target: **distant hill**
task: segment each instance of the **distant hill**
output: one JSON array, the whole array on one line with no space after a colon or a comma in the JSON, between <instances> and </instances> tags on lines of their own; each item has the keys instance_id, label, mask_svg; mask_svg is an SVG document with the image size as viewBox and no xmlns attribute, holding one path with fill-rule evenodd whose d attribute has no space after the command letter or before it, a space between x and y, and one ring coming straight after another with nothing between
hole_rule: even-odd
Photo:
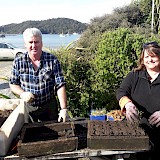
<instances>
[{"instance_id":1,"label":"distant hill","mask_svg":"<svg viewBox=\"0 0 160 160\"><path fill-rule=\"evenodd\" d=\"M26 28L35 27L39 28L43 34L59 34L63 32L65 34L69 33L70 34L74 33L74 32L78 33L82 33L87 28L88 24L84 23L82 23L78 21L72 19L66 18L55 18L51 19L38 21L25 21L21 23L18 24L14 23L2 26L0 26L0 33L9 34L22 34L23 32Z\"/></svg>"}]
</instances>

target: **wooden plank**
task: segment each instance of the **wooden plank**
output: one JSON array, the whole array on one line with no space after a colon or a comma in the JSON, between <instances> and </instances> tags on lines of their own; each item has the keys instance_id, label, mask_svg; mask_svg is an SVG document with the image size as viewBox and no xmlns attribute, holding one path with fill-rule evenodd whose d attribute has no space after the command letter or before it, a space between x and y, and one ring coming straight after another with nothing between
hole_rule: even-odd
<instances>
[{"instance_id":1,"label":"wooden plank","mask_svg":"<svg viewBox=\"0 0 160 160\"><path fill-rule=\"evenodd\" d=\"M130 154L134 154L138 152L146 152L144 151L138 151L134 150L130 151L131 150L125 151L116 151L100 149L90 149L86 148L86 149L77 150L69 152L57 153L49 155L44 156L40 156L33 158L25 158L24 156L23 160L31 159L32 160L39 160L56 159L60 159L77 158L82 158L97 157L111 155L121 155ZM12 155L13 156L8 156L3 159L5 160L19 160L23 159L21 157Z\"/></svg>"},{"instance_id":2,"label":"wooden plank","mask_svg":"<svg viewBox=\"0 0 160 160\"><path fill-rule=\"evenodd\" d=\"M75 137L74 130L74 123L72 122L58 123L53 123L49 122L51 123L40 123L25 125L22 131L21 137L18 144L18 148L17 146L19 156L24 157L33 157L45 155L51 155L49 154L64 152L76 150L78 146L78 139L79 138Z\"/></svg>"}]
</instances>

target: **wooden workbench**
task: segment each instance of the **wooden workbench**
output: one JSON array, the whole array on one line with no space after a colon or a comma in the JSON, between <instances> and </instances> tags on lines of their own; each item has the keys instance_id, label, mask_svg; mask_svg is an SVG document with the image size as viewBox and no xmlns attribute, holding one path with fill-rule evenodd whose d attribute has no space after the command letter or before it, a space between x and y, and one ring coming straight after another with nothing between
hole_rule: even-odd
<instances>
[{"instance_id":1,"label":"wooden workbench","mask_svg":"<svg viewBox=\"0 0 160 160\"><path fill-rule=\"evenodd\" d=\"M21 159L25 160L29 159L30 160L40 160L57 159L65 159L78 158L82 158L97 157L111 155L115 156L115 159L119 160L123 160L125 158L122 158L126 155L130 154L134 154L138 152L144 152L147 150L141 151L119 151L103 150L99 149L95 150L89 149L86 148L86 149L77 150L77 151L68 152L58 153L50 155L37 157L31 158L20 157L16 155L6 156L8 157L1 158L1 160L23 160Z\"/></svg>"}]
</instances>

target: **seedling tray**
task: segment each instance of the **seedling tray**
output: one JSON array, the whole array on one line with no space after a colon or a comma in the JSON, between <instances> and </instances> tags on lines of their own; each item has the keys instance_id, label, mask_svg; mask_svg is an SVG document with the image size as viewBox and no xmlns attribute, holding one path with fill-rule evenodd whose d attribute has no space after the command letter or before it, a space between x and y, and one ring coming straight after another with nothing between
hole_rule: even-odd
<instances>
[{"instance_id":1,"label":"seedling tray","mask_svg":"<svg viewBox=\"0 0 160 160\"><path fill-rule=\"evenodd\" d=\"M132 124L126 121L89 121L88 124L88 131L87 140L88 148L92 149L96 149L115 150L148 150L149 148L149 138L142 129L142 128L139 127L138 124Z\"/></svg>"},{"instance_id":2,"label":"seedling tray","mask_svg":"<svg viewBox=\"0 0 160 160\"><path fill-rule=\"evenodd\" d=\"M73 122L58 123L46 122L44 123L40 123L28 124L23 127L21 137L17 147L19 156L22 157L33 157L47 155L64 152L73 151L77 149L78 143L78 139L79 138L75 137L74 131L75 127Z\"/></svg>"}]
</instances>

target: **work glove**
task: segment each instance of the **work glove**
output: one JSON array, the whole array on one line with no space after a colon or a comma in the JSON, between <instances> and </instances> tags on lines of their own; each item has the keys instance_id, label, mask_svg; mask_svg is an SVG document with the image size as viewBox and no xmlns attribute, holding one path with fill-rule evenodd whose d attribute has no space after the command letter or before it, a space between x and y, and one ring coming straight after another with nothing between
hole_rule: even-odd
<instances>
[{"instance_id":1,"label":"work glove","mask_svg":"<svg viewBox=\"0 0 160 160\"><path fill-rule=\"evenodd\" d=\"M151 125L156 125L154 126L159 127L160 125L160 111L157 111L155 112L150 116L148 120Z\"/></svg>"},{"instance_id":2,"label":"work glove","mask_svg":"<svg viewBox=\"0 0 160 160\"><path fill-rule=\"evenodd\" d=\"M29 103L33 101L34 99L34 95L30 92L23 92L22 94L21 92L20 98L24 100L25 102Z\"/></svg>"},{"instance_id":3,"label":"work glove","mask_svg":"<svg viewBox=\"0 0 160 160\"><path fill-rule=\"evenodd\" d=\"M58 122L61 122L61 120L64 122L66 122L67 117L68 119L68 114L67 109L61 109L59 113Z\"/></svg>"},{"instance_id":4,"label":"work glove","mask_svg":"<svg viewBox=\"0 0 160 160\"><path fill-rule=\"evenodd\" d=\"M136 107L132 102L128 102L125 106L126 112L126 119L130 121L131 122L136 122L134 121L138 122L139 120L138 111Z\"/></svg>"}]
</instances>

